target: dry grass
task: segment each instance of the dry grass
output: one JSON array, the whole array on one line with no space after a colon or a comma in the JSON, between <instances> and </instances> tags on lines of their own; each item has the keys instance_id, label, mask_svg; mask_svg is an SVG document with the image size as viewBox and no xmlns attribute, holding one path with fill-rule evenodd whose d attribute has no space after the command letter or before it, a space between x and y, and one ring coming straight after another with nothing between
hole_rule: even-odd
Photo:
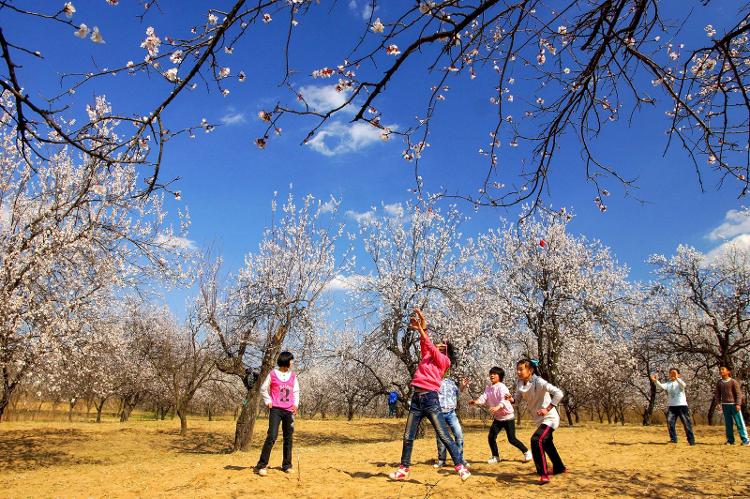
<instances>
[{"instance_id":1,"label":"dry grass","mask_svg":"<svg viewBox=\"0 0 750 499\"><path fill-rule=\"evenodd\" d=\"M466 429L466 457L472 464L473 477L463 484L451 468L434 471L435 444L431 433L415 443L413 472L408 482L390 483L386 475L398 463L404 421L368 419L350 422L298 420L295 437L295 474L285 474L279 470L281 445L280 439L272 456L269 476L264 478L251 472L259 453L257 446L264 436L266 420L260 420L253 452L227 454L233 431L232 421L191 421L192 430L186 438L178 436L178 421L136 421L129 423L106 422L101 424L20 422L0 423L0 497L92 497L152 496L171 497L419 497L452 498L553 496L562 497L597 496L749 496L750 489L747 465L750 448L724 446L723 431L718 427L697 427L698 446L667 445L666 427L587 425L559 429L554 438L570 472L542 488L536 482L532 464L520 462L521 454L500 437L503 462L495 465L483 464L488 456L485 427L479 422L470 422ZM533 428L521 427L518 435L527 442Z\"/></svg>"}]
</instances>

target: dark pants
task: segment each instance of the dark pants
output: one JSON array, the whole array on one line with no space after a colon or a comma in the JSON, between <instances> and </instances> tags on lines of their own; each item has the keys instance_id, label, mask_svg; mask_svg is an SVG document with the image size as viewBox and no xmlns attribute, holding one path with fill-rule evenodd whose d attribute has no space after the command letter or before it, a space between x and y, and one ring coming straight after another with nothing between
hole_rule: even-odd
<instances>
[{"instance_id":1,"label":"dark pants","mask_svg":"<svg viewBox=\"0 0 750 499\"><path fill-rule=\"evenodd\" d=\"M294 416L291 411L273 407L269 413L269 426L266 439L263 446L260 458L256 466L257 470L268 466L271 451L276 441L278 434L279 425L281 422L283 434L283 454L282 469L285 470L292 468L292 449L294 426Z\"/></svg>"},{"instance_id":2,"label":"dark pants","mask_svg":"<svg viewBox=\"0 0 750 499\"><path fill-rule=\"evenodd\" d=\"M404 434L401 461L402 466L409 468L414 440L420 423L425 416L431 423L437 436L446 447L455 465L464 463L462 454L455 441L450 434L439 403L438 393L430 391L413 394Z\"/></svg>"},{"instance_id":3,"label":"dark pants","mask_svg":"<svg viewBox=\"0 0 750 499\"><path fill-rule=\"evenodd\" d=\"M542 424L536 430L531 439L531 449L537 473L541 476L550 476L550 471L554 474L563 472L565 467L554 445L553 438L554 429L547 425ZM549 469L545 453L552 462L552 470Z\"/></svg>"},{"instance_id":4,"label":"dark pants","mask_svg":"<svg viewBox=\"0 0 750 499\"><path fill-rule=\"evenodd\" d=\"M396 403L390 403L388 404L389 410L389 417L395 417L396 415Z\"/></svg>"},{"instance_id":5,"label":"dark pants","mask_svg":"<svg viewBox=\"0 0 750 499\"><path fill-rule=\"evenodd\" d=\"M676 423L677 418L680 419L684 427L688 441L691 445L695 443L695 439L692 427L692 423L688 408L688 406L668 406L667 420L669 435L672 442L677 442Z\"/></svg>"},{"instance_id":6,"label":"dark pants","mask_svg":"<svg viewBox=\"0 0 750 499\"><path fill-rule=\"evenodd\" d=\"M490 428L488 435L488 441L492 456L498 458L500 457L496 440L499 433L504 429L509 443L519 449L521 452L525 453L529 450L521 441L516 438L515 431L515 420L510 420L502 421L494 420Z\"/></svg>"}]
</instances>

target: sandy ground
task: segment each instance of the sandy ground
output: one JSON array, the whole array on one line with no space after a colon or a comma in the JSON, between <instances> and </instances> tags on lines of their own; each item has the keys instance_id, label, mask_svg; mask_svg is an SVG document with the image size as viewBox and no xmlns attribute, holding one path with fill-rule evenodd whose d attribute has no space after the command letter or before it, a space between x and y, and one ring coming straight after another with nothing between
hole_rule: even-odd
<instances>
[{"instance_id":1,"label":"sandy ground","mask_svg":"<svg viewBox=\"0 0 750 499\"><path fill-rule=\"evenodd\" d=\"M538 486L532 463L522 463L520 452L508 445L502 433L499 441L503 462L489 465L485 426L479 420L466 423L465 454L472 466L473 476L463 484L451 467L434 470L435 444L431 429L425 438L415 443L411 478L405 482L389 482L387 475L399 462L404 420L369 420L341 421L300 420L296 421L294 474L281 472L280 438L272 455L270 473L265 478L252 473L259 454L257 447L247 453L226 453L233 434L233 421L190 421L191 433L183 439L178 433L178 421L135 421L123 424L13 422L0 424L0 497L292 497L418 497L453 498L553 496L558 497L603 496L750 496L750 447L725 446L722 427L697 427L698 445L689 448L680 433L681 443L668 445L666 428L585 424L573 428L563 427L555 433L555 442L570 471L544 486ZM260 420L254 445L259 446L266 431L267 420ZM519 438L527 442L533 429L527 425L519 429Z\"/></svg>"}]
</instances>

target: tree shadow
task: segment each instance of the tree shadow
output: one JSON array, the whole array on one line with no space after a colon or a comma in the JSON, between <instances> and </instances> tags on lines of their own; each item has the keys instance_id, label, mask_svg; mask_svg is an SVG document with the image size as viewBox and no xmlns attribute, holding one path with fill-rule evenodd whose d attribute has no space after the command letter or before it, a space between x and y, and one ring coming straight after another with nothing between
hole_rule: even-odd
<instances>
[{"instance_id":1,"label":"tree shadow","mask_svg":"<svg viewBox=\"0 0 750 499\"><path fill-rule=\"evenodd\" d=\"M243 466L231 465L227 465L223 468L226 470L235 471L242 471L252 469L254 468L251 466Z\"/></svg>"},{"instance_id":2,"label":"tree shadow","mask_svg":"<svg viewBox=\"0 0 750 499\"><path fill-rule=\"evenodd\" d=\"M232 438L227 434L216 432L210 432L191 430L186 436L180 436L178 431L164 431L161 433L168 433L176 435L169 446L174 450L180 453L195 454L227 454L232 452Z\"/></svg>"},{"instance_id":3,"label":"tree shadow","mask_svg":"<svg viewBox=\"0 0 750 499\"><path fill-rule=\"evenodd\" d=\"M381 443L393 441L394 439L387 436L365 437L355 437L339 433L328 434L300 432L295 432L294 438L295 444L310 446L329 445L333 444L338 445L354 445L376 443ZM278 440L283 439L280 434Z\"/></svg>"},{"instance_id":4,"label":"tree shadow","mask_svg":"<svg viewBox=\"0 0 750 499\"><path fill-rule=\"evenodd\" d=\"M601 495L624 495L633 496L635 488L640 488L639 495L650 497L671 497L678 496L695 497L711 495L728 496L746 496L750 494L750 487L745 480L736 479L734 485L740 485L745 488L739 493L737 491L729 492L729 484L726 493L718 494L709 494L693 479L706 471L697 468L689 470L682 474L663 477L657 474L636 472L630 473L618 470L599 470L595 473L585 475L587 487L593 489L599 489ZM568 479L569 475L563 475L567 478L559 478L563 480Z\"/></svg>"},{"instance_id":5,"label":"tree shadow","mask_svg":"<svg viewBox=\"0 0 750 499\"><path fill-rule=\"evenodd\" d=\"M608 442L607 445L614 446L624 446L647 445L657 445L662 446L675 445L668 442L657 441L637 442L618 442Z\"/></svg>"},{"instance_id":6,"label":"tree shadow","mask_svg":"<svg viewBox=\"0 0 750 499\"><path fill-rule=\"evenodd\" d=\"M107 461L71 454L62 449L67 445L90 440L89 436L84 435L82 431L75 429L36 429L32 431L26 430L8 431L0 433L0 471L10 471L29 470L42 467L47 467L80 464L103 464Z\"/></svg>"}]
</instances>

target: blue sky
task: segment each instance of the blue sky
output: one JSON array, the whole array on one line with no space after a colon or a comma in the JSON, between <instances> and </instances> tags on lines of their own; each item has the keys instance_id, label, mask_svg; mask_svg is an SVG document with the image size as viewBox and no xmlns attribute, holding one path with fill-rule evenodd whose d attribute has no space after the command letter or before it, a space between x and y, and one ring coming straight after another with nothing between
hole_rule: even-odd
<instances>
[{"instance_id":1,"label":"blue sky","mask_svg":"<svg viewBox=\"0 0 750 499\"><path fill-rule=\"evenodd\" d=\"M282 122L283 133L261 151L251 143L266 128L256 114L289 94L281 88L283 25L275 20L267 25L260 25L223 61L236 75L242 68L248 76L246 83L228 83L231 93L223 98L214 88L186 93L169 109L166 118L176 124L198 123L202 117L223 125L210 134L199 133L195 139L179 138L169 145L161 178L178 177L182 201L168 200L167 209L188 208L192 219L190 237L198 247L214 246L224 257L228 271L240 268L244 254L256 248L263 228L270 220L270 201L275 190L284 195L291 189L298 197L310 193L325 200L331 195L342 199L341 212L364 212L374 205L401 203L413 198L414 166L400 158L403 145L397 138L385 143L365 130L352 129L344 114L321 146L300 145L308 129L304 120ZM632 279L648 279L650 268L644 261L651 253L673 253L678 244L686 243L708 252L723 242L708 236L742 205L735 187L716 190L717 178L706 171L706 193L701 192L689 158L676 147L664 156L666 122L664 104L637 116L631 128L624 121L609 128L595 142L597 150L629 177L639 177L637 195L645 204L625 195L614 181L605 184L613 194L607 199L608 211L602 215L592 200L597 193L585 181L577 140L570 134L562 140L547 201L556 207L566 206L576 214L571 230L602 241L631 271ZM203 22L209 1L161 1L162 14L151 14L139 22L137 2L122 0L116 8L101 0L77 1L74 21L99 26L107 44L99 45L73 37L69 27L11 23L9 14L0 12L0 22L10 38L40 49L47 58L43 64L27 60L19 73L31 84L31 92L48 93L59 86L59 73L69 70L87 71L93 62L110 67L141 59L145 53L139 46L147 26L154 24L159 36L186 34L184 27ZM464 76L451 79L446 101L442 103L421 166L428 190L444 185L465 192L474 192L487 161L476 153L485 144L492 110L488 103L489 88L480 75L475 82ZM365 28L366 1L337 2L334 10L315 5L297 28L291 63L303 76L323 66L331 66L345 57L353 39ZM102 79L78 92L73 100L80 106L105 93L118 111L134 112L155 102L169 91L169 84L157 76ZM421 66L407 65L391 84L379 104L384 122L397 124L401 130L413 123L429 87ZM685 45L706 43L702 25L707 15L720 32L734 18L727 3L712 3L712 9L703 11L683 31ZM515 219L518 210L481 209L476 213L467 204L462 207L472 217L464 232L470 236L498 224L500 217ZM296 79L308 88L306 95L328 100L336 96L324 88L331 80ZM724 234L736 236L750 231L738 222L725 225ZM387 22L396 2L384 2L376 14ZM504 162L519 161L524 148L501 152ZM60 7L61 2L32 2L51 11ZM171 307L179 309L180 292L170 298ZM354 231L353 216L342 215L342 219ZM537 84L519 81L518 86Z\"/></svg>"}]
</instances>

